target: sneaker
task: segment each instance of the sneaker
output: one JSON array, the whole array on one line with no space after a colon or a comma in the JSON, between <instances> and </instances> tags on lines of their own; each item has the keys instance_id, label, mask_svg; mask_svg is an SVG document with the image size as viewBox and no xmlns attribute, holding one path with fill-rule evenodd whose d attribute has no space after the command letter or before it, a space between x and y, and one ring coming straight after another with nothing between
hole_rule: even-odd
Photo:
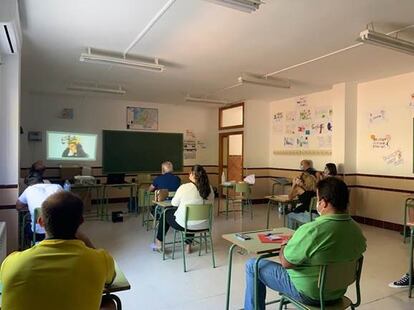
<instances>
[{"instance_id":1,"label":"sneaker","mask_svg":"<svg viewBox=\"0 0 414 310\"><path fill-rule=\"evenodd\" d=\"M402 278L394 282L389 283L389 287L396 288L407 288L409 285L409 276L407 272L406 274L401 277Z\"/></svg>"}]
</instances>

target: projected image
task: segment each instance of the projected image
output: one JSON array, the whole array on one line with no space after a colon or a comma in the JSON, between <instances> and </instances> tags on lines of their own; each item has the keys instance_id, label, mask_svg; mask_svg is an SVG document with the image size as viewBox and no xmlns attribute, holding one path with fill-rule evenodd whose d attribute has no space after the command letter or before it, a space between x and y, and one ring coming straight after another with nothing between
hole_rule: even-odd
<instances>
[{"instance_id":1,"label":"projected image","mask_svg":"<svg viewBox=\"0 0 414 310\"><path fill-rule=\"evenodd\" d=\"M96 160L96 149L97 135L91 134L76 133L60 132L53 132L47 131L47 160L89 160L91 161Z\"/></svg>"}]
</instances>

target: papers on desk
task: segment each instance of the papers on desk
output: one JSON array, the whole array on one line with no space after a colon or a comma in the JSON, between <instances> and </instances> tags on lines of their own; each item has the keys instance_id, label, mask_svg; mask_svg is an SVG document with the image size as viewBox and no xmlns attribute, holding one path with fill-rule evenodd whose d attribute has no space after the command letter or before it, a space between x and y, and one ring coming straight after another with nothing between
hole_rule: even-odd
<instances>
[{"instance_id":1,"label":"papers on desk","mask_svg":"<svg viewBox=\"0 0 414 310\"><path fill-rule=\"evenodd\" d=\"M251 175L246 176L244 179L245 182L252 185L255 184L255 174L251 174Z\"/></svg>"},{"instance_id":2,"label":"papers on desk","mask_svg":"<svg viewBox=\"0 0 414 310\"><path fill-rule=\"evenodd\" d=\"M259 238L262 243L284 243L288 241L291 237L291 235L285 235L274 233L269 233L267 234L258 234L258 236Z\"/></svg>"}]
</instances>

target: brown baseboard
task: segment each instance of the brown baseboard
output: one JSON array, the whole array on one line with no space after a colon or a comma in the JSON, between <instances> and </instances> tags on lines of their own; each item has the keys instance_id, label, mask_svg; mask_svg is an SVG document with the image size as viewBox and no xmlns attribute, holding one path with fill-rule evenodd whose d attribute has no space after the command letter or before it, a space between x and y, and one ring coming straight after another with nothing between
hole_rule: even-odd
<instances>
[{"instance_id":1,"label":"brown baseboard","mask_svg":"<svg viewBox=\"0 0 414 310\"><path fill-rule=\"evenodd\" d=\"M353 219L358 222L362 224L373 226L381 228L400 232L403 231L403 225L389 222L380 220L373 219L365 217L357 216L352 216Z\"/></svg>"}]
</instances>

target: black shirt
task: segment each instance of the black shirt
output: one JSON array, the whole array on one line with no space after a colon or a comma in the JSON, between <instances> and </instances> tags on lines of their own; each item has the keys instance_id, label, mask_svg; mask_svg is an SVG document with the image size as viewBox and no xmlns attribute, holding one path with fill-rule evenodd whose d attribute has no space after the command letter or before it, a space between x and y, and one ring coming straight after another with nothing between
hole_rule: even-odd
<instances>
[{"instance_id":1,"label":"black shirt","mask_svg":"<svg viewBox=\"0 0 414 310\"><path fill-rule=\"evenodd\" d=\"M316 192L314 191L306 191L299 195L298 194L298 199L299 201L296 206L293 210L294 213L301 213L307 211L309 211L309 208L312 197L316 196Z\"/></svg>"}]
</instances>

